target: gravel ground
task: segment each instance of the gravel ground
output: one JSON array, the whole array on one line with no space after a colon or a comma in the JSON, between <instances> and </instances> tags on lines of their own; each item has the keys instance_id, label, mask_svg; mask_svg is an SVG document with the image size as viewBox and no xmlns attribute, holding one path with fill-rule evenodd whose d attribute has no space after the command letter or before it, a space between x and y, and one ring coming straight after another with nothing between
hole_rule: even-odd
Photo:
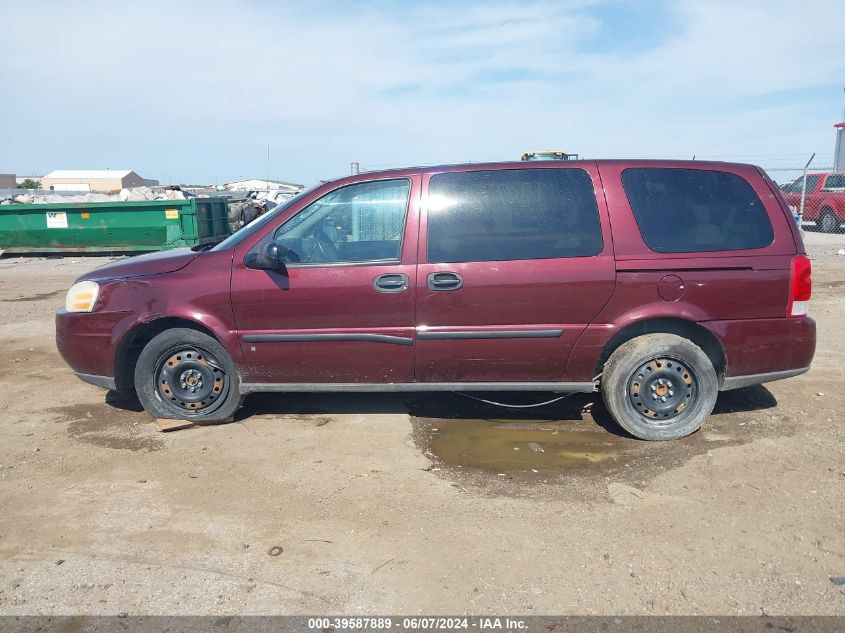
<instances>
[{"instance_id":1,"label":"gravel ground","mask_svg":"<svg viewBox=\"0 0 845 633\"><path fill-rule=\"evenodd\" d=\"M807 233L808 248L815 260L813 313L819 324L819 345L813 370L797 379L721 394L714 416L694 436L670 443L645 443L622 437L608 420L599 398L579 395L517 417L457 395L252 395L235 423L161 434L144 412L74 378L55 352L52 318L73 278L104 260L91 258L0 258L0 433L0 614L100 614L483 613L518 614L845 614L845 590L829 580L845 574L845 440L843 382L845 257L835 255L845 238ZM558 458L534 451L529 445L546 443ZM503 457L520 448L518 461Z\"/></svg>"}]
</instances>

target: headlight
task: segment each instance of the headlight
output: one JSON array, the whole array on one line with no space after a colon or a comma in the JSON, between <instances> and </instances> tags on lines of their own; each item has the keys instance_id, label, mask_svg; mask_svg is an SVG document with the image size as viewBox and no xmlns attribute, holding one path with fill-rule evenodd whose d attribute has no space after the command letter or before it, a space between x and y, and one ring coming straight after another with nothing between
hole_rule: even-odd
<instances>
[{"instance_id":1,"label":"headlight","mask_svg":"<svg viewBox=\"0 0 845 633\"><path fill-rule=\"evenodd\" d=\"M67 312L91 312L96 304L99 292L99 286L96 282L90 281L82 281L73 285L69 290L67 294L65 308Z\"/></svg>"}]
</instances>

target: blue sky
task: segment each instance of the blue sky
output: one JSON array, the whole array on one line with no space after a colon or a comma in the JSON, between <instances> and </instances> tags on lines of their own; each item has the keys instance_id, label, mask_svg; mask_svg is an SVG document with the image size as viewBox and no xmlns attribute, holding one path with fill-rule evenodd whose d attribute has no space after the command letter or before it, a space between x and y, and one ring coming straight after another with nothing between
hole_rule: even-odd
<instances>
[{"instance_id":1,"label":"blue sky","mask_svg":"<svg viewBox=\"0 0 845 633\"><path fill-rule=\"evenodd\" d=\"M164 182L217 182L267 176L308 184L347 173L352 160L367 168L452 162L517 159L525 149L561 148L590 157L714 157L793 166L816 151L822 163L833 155L833 123L841 119L845 96L845 4L839 0L802 1L680 0L675 2L606 0L492 1L293 3L262 1L4 2L4 34L0 41L0 172L37 175L58 168L127 168Z\"/></svg>"}]
</instances>

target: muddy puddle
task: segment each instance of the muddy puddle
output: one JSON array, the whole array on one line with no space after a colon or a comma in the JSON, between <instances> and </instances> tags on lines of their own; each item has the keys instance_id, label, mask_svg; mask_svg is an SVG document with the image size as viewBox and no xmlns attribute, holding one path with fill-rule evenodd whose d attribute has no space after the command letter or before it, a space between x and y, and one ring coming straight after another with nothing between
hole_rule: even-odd
<instances>
[{"instance_id":1,"label":"muddy puddle","mask_svg":"<svg viewBox=\"0 0 845 633\"><path fill-rule=\"evenodd\" d=\"M576 395L548 406L511 410L488 405L456 394L419 397L408 403L416 444L434 463L432 469L442 469L451 477L462 473L481 485L503 479L521 481L587 481L612 476L638 481L679 466L694 456L704 453L716 444L723 446L745 442L742 431L745 418L752 419L757 410L772 406L770 393L760 387L723 394L714 413L701 432L670 442L645 442L630 437L616 426L596 395ZM507 394L509 403L524 404L543 400L543 396L535 394Z\"/></svg>"},{"instance_id":2,"label":"muddy puddle","mask_svg":"<svg viewBox=\"0 0 845 633\"><path fill-rule=\"evenodd\" d=\"M535 408L509 409L492 406L457 394L444 395L436 397L418 398L409 405L418 446L442 468L492 474L508 473L545 476L570 471L605 471L623 465L633 455L638 453L641 442L607 430L594 417L595 396L579 394L552 404ZM546 394L508 394L508 402L522 405L543 400Z\"/></svg>"},{"instance_id":3,"label":"muddy puddle","mask_svg":"<svg viewBox=\"0 0 845 633\"><path fill-rule=\"evenodd\" d=\"M463 419L459 420L444 420L432 424L429 429L428 451L445 465L499 472L543 472L591 468L619 460L635 441L612 435L604 431L574 430L556 422L539 422L532 420L480 420Z\"/></svg>"}]
</instances>

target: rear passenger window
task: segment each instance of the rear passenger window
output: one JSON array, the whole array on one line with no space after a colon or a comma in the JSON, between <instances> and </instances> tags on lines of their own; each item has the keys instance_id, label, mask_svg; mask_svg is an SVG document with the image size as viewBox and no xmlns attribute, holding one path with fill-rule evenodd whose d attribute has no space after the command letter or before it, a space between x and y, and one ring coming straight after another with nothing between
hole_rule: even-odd
<instances>
[{"instance_id":1,"label":"rear passenger window","mask_svg":"<svg viewBox=\"0 0 845 633\"><path fill-rule=\"evenodd\" d=\"M674 253L722 251L762 248L772 243L774 236L772 227L764 205L746 180L735 174L715 171L662 168L632 168L622 171L622 182L643 238L648 247L657 252Z\"/></svg>"},{"instance_id":2,"label":"rear passenger window","mask_svg":"<svg viewBox=\"0 0 845 633\"><path fill-rule=\"evenodd\" d=\"M602 237L594 191L590 176L581 169L555 169L503 170L443 173L432 176L429 186L427 258L430 263L518 260L594 256L602 250Z\"/></svg>"}]
</instances>

